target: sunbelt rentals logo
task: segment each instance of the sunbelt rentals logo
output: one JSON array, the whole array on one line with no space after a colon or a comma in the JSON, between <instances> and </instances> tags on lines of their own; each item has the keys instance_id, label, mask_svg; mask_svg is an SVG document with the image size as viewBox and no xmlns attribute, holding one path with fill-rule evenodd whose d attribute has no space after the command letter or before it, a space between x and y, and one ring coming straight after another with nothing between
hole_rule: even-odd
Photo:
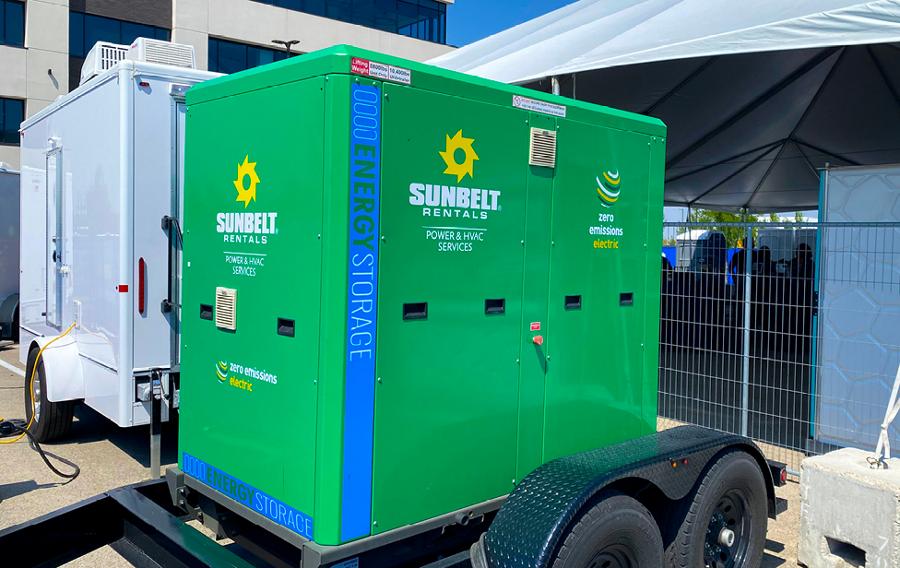
<instances>
[{"instance_id":1,"label":"sunbelt rentals logo","mask_svg":"<svg viewBox=\"0 0 900 568\"><path fill-rule=\"evenodd\" d=\"M257 162L251 161L249 153L244 156L243 161L237 163L236 176L231 182L230 196L234 196L232 203L239 203L244 205L237 211L221 211L216 214L216 229L218 233L223 235L223 242L237 244L268 245L269 238L277 233L278 212L266 212L246 211L252 203L256 204L259 187L265 186L257 171Z\"/></svg>"},{"instance_id":2,"label":"sunbelt rentals logo","mask_svg":"<svg viewBox=\"0 0 900 568\"><path fill-rule=\"evenodd\" d=\"M465 219L486 220L491 212L501 211L501 191L495 189L474 187L475 171L475 163L480 159L475 147L477 139L465 136L461 128L452 136L446 133L445 138L444 149L437 152L446 167L442 173L454 178L453 182L434 180L438 183L411 182L409 186L409 204L421 208L423 217L450 219ZM463 186L466 177L470 180Z\"/></svg>"}]
</instances>

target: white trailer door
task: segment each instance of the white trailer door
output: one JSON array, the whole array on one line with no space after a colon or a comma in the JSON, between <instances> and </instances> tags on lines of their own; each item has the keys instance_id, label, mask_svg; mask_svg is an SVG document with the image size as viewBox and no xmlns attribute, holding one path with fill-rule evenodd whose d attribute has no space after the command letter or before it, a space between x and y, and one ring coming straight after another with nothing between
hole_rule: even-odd
<instances>
[{"instance_id":1,"label":"white trailer door","mask_svg":"<svg viewBox=\"0 0 900 568\"><path fill-rule=\"evenodd\" d=\"M179 325L181 238L181 177L184 141L185 111L182 91L150 77L150 88L136 91L134 154L134 279L136 283L133 334L133 369L166 368L177 363Z\"/></svg>"},{"instance_id":2,"label":"white trailer door","mask_svg":"<svg viewBox=\"0 0 900 568\"><path fill-rule=\"evenodd\" d=\"M58 329L61 327L62 297L63 290L62 273L64 264L63 253L63 219L62 172L62 155L61 148L56 147L47 151L45 164L46 174L46 200L47 204L46 219L47 236L46 257L47 268L46 273L46 283L45 314L47 324Z\"/></svg>"}]
</instances>

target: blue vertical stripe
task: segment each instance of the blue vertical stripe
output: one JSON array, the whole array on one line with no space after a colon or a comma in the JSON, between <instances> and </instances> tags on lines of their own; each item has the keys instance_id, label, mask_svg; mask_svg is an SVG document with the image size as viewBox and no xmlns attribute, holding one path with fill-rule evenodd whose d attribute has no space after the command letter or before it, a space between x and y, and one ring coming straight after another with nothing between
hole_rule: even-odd
<instances>
[{"instance_id":1,"label":"blue vertical stripe","mask_svg":"<svg viewBox=\"0 0 900 568\"><path fill-rule=\"evenodd\" d=\"M381 91L379 87L354 83L351 91L348 283L343 454L341 541L345 542L371 534L375 375L377 284L379 234L381 117Z\"/></svg>"}]
</instances>

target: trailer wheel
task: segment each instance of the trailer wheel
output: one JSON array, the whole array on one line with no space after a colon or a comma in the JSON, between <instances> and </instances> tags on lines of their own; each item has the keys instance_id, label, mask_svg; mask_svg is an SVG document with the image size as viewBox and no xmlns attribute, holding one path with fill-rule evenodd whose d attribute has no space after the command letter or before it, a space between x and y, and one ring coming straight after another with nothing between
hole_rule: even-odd
<instances>
[{"instance_id":1,"label":"trailer wheel","mask_svg":"<svg viewBox=\"0 0 900 568\"><path fill-rule=\"evenodd\" d=\"M763 553L767 523L767 497L765 480L756 460L742 450L723 455L712 467L702 481L693 497L688 497L680 513L674 516L673 539L666 549L666 565L673 568L705 567L710 568L754 568L760 565Z\"/></svg>"},{"instance_id":2,"label":"trailer wheel","mask_svg":"<svg viewBox=\"0 0 900 568\"><path fill-rule=\"evenodd\" d=\"M26 422L30 422L32 417L32 389L34 397L34 420L29 429L34 438L41 443L53 440L63 436L67 433L73 420L74 401L52 402L47 399L46 375L43 361L39 361L34 378L33 389L29 388L29 384L39 349L34 346L29 352L27 361L24 393L26 417Z\"/></svg>"},{"instance_id":3,"label":"trailer wheel","mask_svg":"<svg viewBox=\"0 0 900 568\"><path fill-rule=\"evenodd\" d=\"M614 493L604 499L587 511L568 533L553 563L553 568L654 568L662 565L663 557L662 538L653 516L639 501L625 495Z\"/></svg>"}]
</instances>

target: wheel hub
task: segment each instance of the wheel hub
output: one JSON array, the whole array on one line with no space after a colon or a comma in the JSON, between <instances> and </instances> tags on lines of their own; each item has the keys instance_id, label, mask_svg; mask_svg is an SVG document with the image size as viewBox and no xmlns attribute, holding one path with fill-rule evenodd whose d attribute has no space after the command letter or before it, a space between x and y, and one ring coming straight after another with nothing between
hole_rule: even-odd
<instances>
[{"instance_id":1,"label":"wheel hub","mask_svg":"<svg viewBox=\"0 0 900 568\"><path fill-rule=\"evenodd\" d=\"M749 539L746 533L751 525L749 518L750 510L745 506L746 500L741 492L733 490L728 492L720 498L710 518L707 528L704 546L704 563L706 568L734 568L742 566L745 558Z\"/></svg>"},{"instance_id":2,"label":"wheel hub","mask_svg":"<svg viewBox=\"0 0 900 568\"><path fill-rule=\"evenodd\" d=\"M37 423L40 418L41 402L41 389L39 377L35 377L35 379L32 385L32 393L33 415L33 421Z\"/></svg>"}]
</instances>

